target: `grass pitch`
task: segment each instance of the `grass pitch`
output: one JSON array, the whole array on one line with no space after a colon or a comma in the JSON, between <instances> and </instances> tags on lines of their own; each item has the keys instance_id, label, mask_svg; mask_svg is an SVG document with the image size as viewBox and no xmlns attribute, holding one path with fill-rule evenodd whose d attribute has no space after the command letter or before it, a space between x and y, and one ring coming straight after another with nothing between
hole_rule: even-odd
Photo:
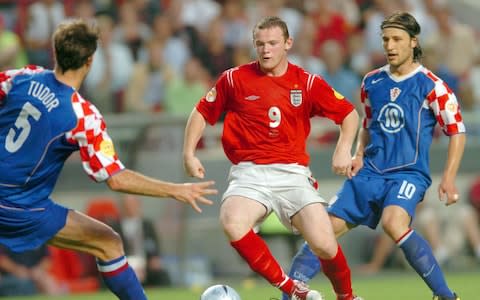
<instances>
[{"instance_id":1,"label":"grass pitch","mask_svg":"<svg viewBox=\"0 0 480 300\"><path fill-rule=\"evenodd\" d=\"M409 271L401 272L383 272L374 276L365 276L353 275L353 287L357 294L361 296L366 300L424 300L433 299L430 291L416 273ZM271 300L280 298L279 292L274 288L266 284L263 279L257 278L242 281L234 280L219 280L211 284L221 283L227 284L235 288L242 298L242 300ZM451 288L458 293L462 300L480 300L480 270L476 272L463 272L447 273L446 278ZM164 299L167 300L198 300L204 288L196 287L198 288L178 288L146 289L147 295L150 300ZM54 299L65 300L78 300L82 299L91 300L114 300L117 298L107 292L100 292L102 293L54 297L39 296L31 297L9 297L8 300L50 300ZM310 286L320 291L325 295L327 300L335 300L335 297L326 278L322 276L311 282Z\"/></svg>"}]
</instances>

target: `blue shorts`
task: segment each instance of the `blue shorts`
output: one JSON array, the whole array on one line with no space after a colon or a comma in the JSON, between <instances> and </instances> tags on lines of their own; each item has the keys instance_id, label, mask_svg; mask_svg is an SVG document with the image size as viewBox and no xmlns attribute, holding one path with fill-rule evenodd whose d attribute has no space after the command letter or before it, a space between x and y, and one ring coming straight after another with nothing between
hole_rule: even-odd
<instances>
[{"instance_id":1,"label":"blue shorts","mask_svg":"<svg viewBox=\"0 0 480 300\"><path fill-rule=\"evenodd\" d=\"M31 210L16 208L0 203L0 243L15 252L20 252L35 249L44 244L52 238L65 226L68 212L68 209L51 201L44 207L46 208Z\"/></svg>"},{"instance_id":2,"label":"blue shorts","mask_svg":"<svg viewBox=\"0 0 480 300\"><path fill-rule=\"evenodd\" d=\"M422 201L426 191L430 184L424 179L420 177L409 175L402 175L398 174L394 177L388 178L379 175L375 176L366 175L361 172L351 179L346 180L341 188L328 207L328 212L344 220L348 223L355 225L366 225L375 230L379 222L384 208L391 205L400 206L410 215L413 221L417 204Z\"/></svg>"}]
</instances>

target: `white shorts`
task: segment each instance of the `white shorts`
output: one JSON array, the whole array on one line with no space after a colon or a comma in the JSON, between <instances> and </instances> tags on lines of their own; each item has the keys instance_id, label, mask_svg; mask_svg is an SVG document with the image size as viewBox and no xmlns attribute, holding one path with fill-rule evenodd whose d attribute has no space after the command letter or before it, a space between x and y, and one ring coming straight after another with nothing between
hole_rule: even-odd
<instances>
[{"instance_id":1,"label":"white shorts","mask_svg":"<svg viewBox=\"0 0 480 300\"><path fill-rule=\"evenodd\" d=\"M318 194L318 184L315 178L313 178L309 168L298 164L277 164L259 165L252 163L241 163L231 167L228 179L229 185L223 196L222 201L231 196L242 196L257 201L265 206L267 210L266 218L273 211L285 227L296 233L298 231L291 224L291 218L300 210L307 205L314 203L318 203L329 204Z\"/></svg>"}]
</instances>

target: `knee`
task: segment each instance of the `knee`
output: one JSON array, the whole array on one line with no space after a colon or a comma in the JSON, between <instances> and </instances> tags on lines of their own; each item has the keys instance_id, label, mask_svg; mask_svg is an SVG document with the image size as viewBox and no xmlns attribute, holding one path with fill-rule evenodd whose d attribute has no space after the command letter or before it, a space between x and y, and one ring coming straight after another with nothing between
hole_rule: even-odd
<instances>
[{"instance_id":1,"label":"knee","mask_svg":"<svg viewBox=\"0 0 480 300\"><path fill-rule=\"evenodd\" d=\"M387 219L382 221L382 227L384 231L391 239L396 240L400 238L401 236L405 234L408 229L408 226L405 226L398 222L392 219Z\"/></svg>"},{"instance_id":2,"label":"knee","mask_svg":"<svg viewBox=\"0 0 480 300\"><path fill-rule=\"evenodd\" d=\"M233 218L222 218L221 217L220 222L225 234L228 236L231 241L239 240L240 239L252 228L247 224L241 220Z\"/></svg>"},{"instance_id":3,"label":"knee","mask_svg":"<svg viewBox=\"0 0 480 300\"><path fill-rule=\"evenodd\" d=\"M102 260L109 260L117 258L124 255L123 243L121 238L119 234L110 227L109 226L101 236L99 253L97 257Z\"/></svg>"},{"instance_id":4,"label":"knee","mask_svg":"<svg viewBox=\"0 0 480 300\"><path fill-rule=\"evenodd\" d=\"M395 224L394 226L394 221L393 221L389 219L383 219L381 224L383 229L385 233L391 237L394 230Z\"/></svg>"},{"instance_id":5,"label":"knee","mask_svg":"<svg viewBox=\"0 0 480 300\"><path fill-rule=\"evenodd\" d=\"M321 243L313 243L309 245L312 252L317 256L323 259L331 259L335 257L337 253L338 248L338 244L335 239L326 239Z\"/></svg>"}]
</instances>

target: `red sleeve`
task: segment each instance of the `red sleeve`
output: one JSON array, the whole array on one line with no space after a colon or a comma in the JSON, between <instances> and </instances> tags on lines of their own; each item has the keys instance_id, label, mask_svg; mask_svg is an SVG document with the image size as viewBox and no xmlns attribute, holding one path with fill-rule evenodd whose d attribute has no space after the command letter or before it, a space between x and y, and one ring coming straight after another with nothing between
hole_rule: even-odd
<instances>
[{"instance_id":1,"label":"red sleeve","mask_svg":"<svg viewBox=\"0 0 480 300\"><path fill-rule=\"evenodd\" d=\"M104 181L117 172L125 168L118 158L114 148L113 142L107 132L106 125L102 116L94 106L89 102L83 99L77 92L72 95L72 103L74 111L78 119L77 126L71 131L67 133L68 142L75 143L79 146L83 168L88 175L97 182Z\"/></svg>"},{"instance_id":2,"label":"red sleeve","mask_svg":"<svg viewBox=\"0 0 480 300\"><path fill-rule=\"evenodd\" d=\"M354 109L354 105L347 99L333 88L324 80L318 76L314 75L310 75L308 82L311 83L307 87L310 98L313 99L312 104L313 115L325 117L332 120L337 124L341 124L346 116Z\"/></svg>"},{"instance_id":3,"label":"red sleeve","mask_svg":"<svg viewBox=\"0 0 480 300\"><path fill-rule=\"evenodd\" d=\"M235 68L227 70L223 73L217 81L215 85L199 102L196 107L205 119L210 125L214 125L218 121L225 109L228 95L229 88L233 88L234 84L233 77L233 72L237 69Z\"/></svg>"}]
</instances>

